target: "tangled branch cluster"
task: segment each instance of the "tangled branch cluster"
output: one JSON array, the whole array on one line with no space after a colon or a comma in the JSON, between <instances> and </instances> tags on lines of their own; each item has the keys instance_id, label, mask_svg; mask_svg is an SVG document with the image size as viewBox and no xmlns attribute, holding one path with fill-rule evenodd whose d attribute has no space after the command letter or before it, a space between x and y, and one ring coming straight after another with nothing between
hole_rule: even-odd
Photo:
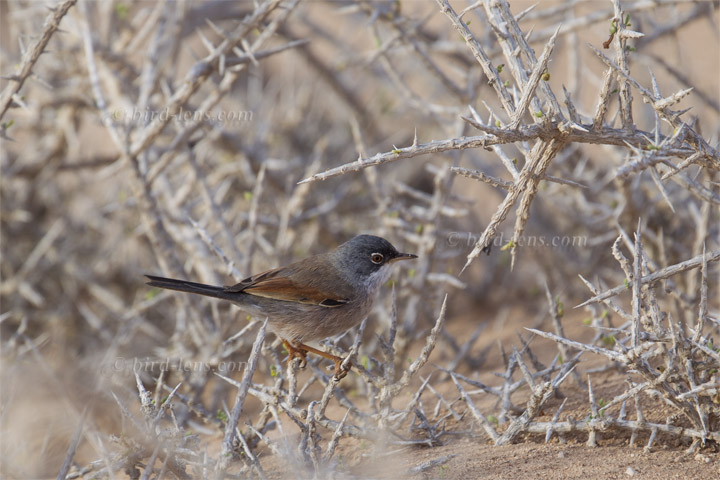
<instances>
[{"instance_id":1,"label":"tangled branch cluster","mask_svg":"<svg viewBox=\"0 0 720 480\"><path fill-rule=\"evenodd\" d=\"M47 431L39 447L3 443L3 467L8 473L73 478L112 478L120 471L132 478L277 478L285 472L317 478L366 473L376 463L462 438L504 446L534 434L561 440L585 435L589 446L601 445L604 435L625 435L649 449L667 438L691 452L720 443L719 269L720 251L720 154L716 148L717 124L708 140L700 129L720 114L719 103L651 48L701 18L715 25L712 2L610 2L583 13L581 2L514 12L506 0L481 0L461 9L445 0L411 13L402 3L351 2L338 7L331 23L316 3L276 0L257 2L161 2L129 8L125 3L63 0L49 14L34 7L9 9L21 41L15 73L7 76L0 98L2 148L2 376L2 437L8 438L39 418L68 422ZM321 346L353 362L355 372L339 383L318 359L310 359L304 372L287 367L280 340L268 333L265 319L250 319L219 303L144 289L140 279L148 270L218 285L326 249L362 229L403 242L419 259L395 278L391 294L361 326ZM491 375L486 359L497 341L487 329L490 318L528 328L512 351L498 341L503 372ZM541 252L523 246L522 236L560 232L589 238L585 249ZM454 461L456 453L394 466L398 475L423 475ZM593 338L578 341L577 314L565 311L561 298L585 298L582 304ZM612 374L627 385L608 400L596 397L598 386ZM588 47L577 38L600 23L611 32ZM588 399L588 408L566 412L569 397L579 389ZM696 99L705 106L695 119L679 104ZM447 242L460 231L477 232L467 246ZM157 362L203 366L199 369L157 369ZM524 321L542 300L544 286L549 310ZM368 30L360 41L348 33L359 25ZM244 359L237 373L223 367L238 358ZM491 249L506 227L510 241ZM554 341L550 355L540 344L540 336ZM646 80L635 63L653 65ZM565 56L570 73L565 79L558 64ZM343 164L351 144L358 158Z\"/></svg>"}]
</instances>

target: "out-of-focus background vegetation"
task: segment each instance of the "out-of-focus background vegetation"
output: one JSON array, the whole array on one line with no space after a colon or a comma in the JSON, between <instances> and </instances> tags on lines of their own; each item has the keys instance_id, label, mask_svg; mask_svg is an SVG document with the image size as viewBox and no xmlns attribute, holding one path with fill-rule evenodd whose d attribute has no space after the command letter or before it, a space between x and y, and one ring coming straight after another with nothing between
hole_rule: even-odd
<instances>
[{"instance_id":1,"label":"out-of-focus background vegetation","mask_svg":"<svg viewBox=\"0 0 720 480\"><path fill-rule=\"evenodd\" d=\"M2 382L0 422L2 475L9 478L57 476L84 414L72 472L109 470L135 478L154 452L152 442L139 434L140 405L132 365L139 361L190 361L211 371L172 371L162 380L184 397L167 422L193 438L183 448L215 458L236 389L212 373L220 362L243 362L261 325L231 305L149 289L144 272L227 285L248 275L330 249L358 233L374 233L421 257L397 269L392 281L397 299L397 371L418 355L448 293L448 308L432 361L471 377L505 370L503 353L522 346L523 327L549 326L545 284L566 309L570 332L590 342L586 318L613 315L605 309L569 311L592 294L578 277L612 288L625 278L610 249L620 231L631 237L641 221L653 271L720 248L717 164L707 161L683 171L688 180L659 179L667 170L635 161L637 147L569 143L546 173L583 185L540 182L513 269L508 244L515 228L515 208L501 228L489 256L480 255L461 276L459 271L507 191L453 174L449 167L462 167L513 180L492 148L456 149L404 159L313 183L297 184L311 175L362 158L418 144L481 134L463 119L474 108L481 118L508 124L497 96L471 51L436 2L281 2L277 5L219 1L81 1L71 6L2 118L0 335L2 340ZM654 75L662 97L692 86L693 90L675 109L693 108L681 118L716 148L720 124L720 50L717 2L622 2L633 29L646 35L630 42L630 73L651 92ZM519 22L538 56L557 26L563 25L544 80L563 104L566 87L582 119L593 119L607 68L589 48L607 41L614 12L611 1L542 1ZM11 77L50 20L52 2L0 1L1 75ZM358 360L371 372L390 328L393 311L391 288L386 288L366 329ZM674 279L679 294L660 307L678 322L695 322L701 282L698 269ZM322 468L340 475L380 475L367 464L378 456L351 453L361 436L340 439L341 461ZM462 18L497 67L506 63L482 5ZM277 387L284 353L270 333L254 381ZM657 116L633 90L633 122L652 145ZM251 446L268 476L279 476L293 463L255 441ZM352 374L341 386L370 417L373 388ZM708 327L717 330L720 283L716 263L708 266ZM316 378L296 401L302 410L322 395L324 363L312 360ZM267 414L267 407L256 397L248 398L240 426ZM457 394L447 374L429 368L436 388L454 400ZM163 476L196 475L199 467L167 460ZM503 144L502 156L521 169L527 148ZM301 434L285 416L286 430L263 423L272 440ZM468 415L452 417L457 437L478 429ZM408 469L426 460L416 445L401 450ZM557 350L551 342L537 344L539 358L549 364ZM461 455L472 451L446 437L435 443ZM617 92L604 121L619 129ZM159 370L145 369L141 378L152 393ZM587 394L578 384L575 407L582 418ZM328 415L340 422L348 406L332 403ZM247 460L234 458L245 476L258 473ZM516 15L534 3L516 0L510 7ZM347 352L355 333L333 342ZM448 462L451 476L472 473ZM511 89L513 78L507 67L499 74ZM239 40L217 60L227 38ZM618 382L608 398L623 391L622 376ZM457 13L473 2L452 2ZM662 136L673 136L673 128L663 123ZM250 324L244 337L227 340ZM16 80L3 78L1 91ZM240 381L242 370L227 375ZM618 301L629 309L629 296Z\"/></svg>"}]
</instances>

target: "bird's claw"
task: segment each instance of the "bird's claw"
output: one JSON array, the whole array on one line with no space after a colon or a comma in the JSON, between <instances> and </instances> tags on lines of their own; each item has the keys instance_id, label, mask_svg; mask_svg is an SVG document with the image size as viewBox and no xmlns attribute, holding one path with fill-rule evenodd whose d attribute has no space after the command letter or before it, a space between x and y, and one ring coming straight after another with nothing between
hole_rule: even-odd
<instances>
[{"instance_id":1,"label":"bird's claw","mask_svg":"<svg viewBox=\"0 0 720 480\"><path fill-rule=\"evenodd\" d=\"M307 352L304 350L298 349L293 351L290 355L288 359L288 363L291 364L297 359L298 359L297 365L299 369L305 369L307 365Z\"/></svg>"},{"instance_id":2,"label":"bird's claw","mask_svg":"<svg viewBox=\"0 0 720 480\"><path fill-rule=\"evenodd\" d=\"M352 367L352 363L349 361L347 366L342 365L346 359L340 358L335 361L334 375L334 379L339 381L345 377Z\"/></svg>"},{"instance_id":3,"label":"bird's claw","mask_svg":"<svg viewBox=\"0 0 720 480\"><path fill-rule=\"evenodd\" d=\"M294 358L299 358L298 367L300 369L305 369L307 365L307 352L303 351L301 351L297 353L300 353Z\"/></svg>"},{"instance_id":4,"label":"bird's claw","mask_svg":"<svg viewBox=\"0 0 720 480\"><path fill-rule=\"evenodd\" d=\"M293 347L289 342L283 341L286 348L288 352L288 366L292 366L295 359L299 359L298 366L299 369L304 369L307 365L307 353L308 353L305 349Z\"/></svg>"}]
</instances>

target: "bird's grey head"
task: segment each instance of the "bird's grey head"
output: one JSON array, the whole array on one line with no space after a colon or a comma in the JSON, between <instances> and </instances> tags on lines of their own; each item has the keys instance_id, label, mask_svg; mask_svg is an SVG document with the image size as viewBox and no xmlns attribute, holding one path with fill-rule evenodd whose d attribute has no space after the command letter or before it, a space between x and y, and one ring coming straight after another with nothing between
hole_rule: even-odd
<instances>
[{"instance_id":1,"label":"bird's grey head","mask_svg":"<svg viewBox=\"0 0 720 480\"><path fill-rule=\"evenodd\" d=\"M390 272L390 265L399 260L417 258L417 255L401 253L388 241L380 237L369 235L359 235L336 248L331 254L334 262L347 276L349 281L358 286L362 286L369 290L374 290L388 279Z\"/></svg>"}]
</instances>

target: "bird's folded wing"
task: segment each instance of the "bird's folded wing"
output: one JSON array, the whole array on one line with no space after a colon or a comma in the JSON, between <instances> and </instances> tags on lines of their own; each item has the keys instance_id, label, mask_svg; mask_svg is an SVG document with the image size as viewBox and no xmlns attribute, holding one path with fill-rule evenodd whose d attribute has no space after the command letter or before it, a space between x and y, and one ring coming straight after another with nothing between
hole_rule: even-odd
<instances>
[{"instance_id":1,"label":"bird's folded wing","mask_svg":"<svg viewBox=\"0 0 720 480\"><path fill-rule=\"evenodd\" d=\"M279 269L268 271L246 279L235 285L224 288L227 293L244 293L261 297L284 301L316 305L327 307L337 307L346 304L349 300L319 289L311 286L300 285L289 276L279 276Z\"/></svg>"}]
</instances>

